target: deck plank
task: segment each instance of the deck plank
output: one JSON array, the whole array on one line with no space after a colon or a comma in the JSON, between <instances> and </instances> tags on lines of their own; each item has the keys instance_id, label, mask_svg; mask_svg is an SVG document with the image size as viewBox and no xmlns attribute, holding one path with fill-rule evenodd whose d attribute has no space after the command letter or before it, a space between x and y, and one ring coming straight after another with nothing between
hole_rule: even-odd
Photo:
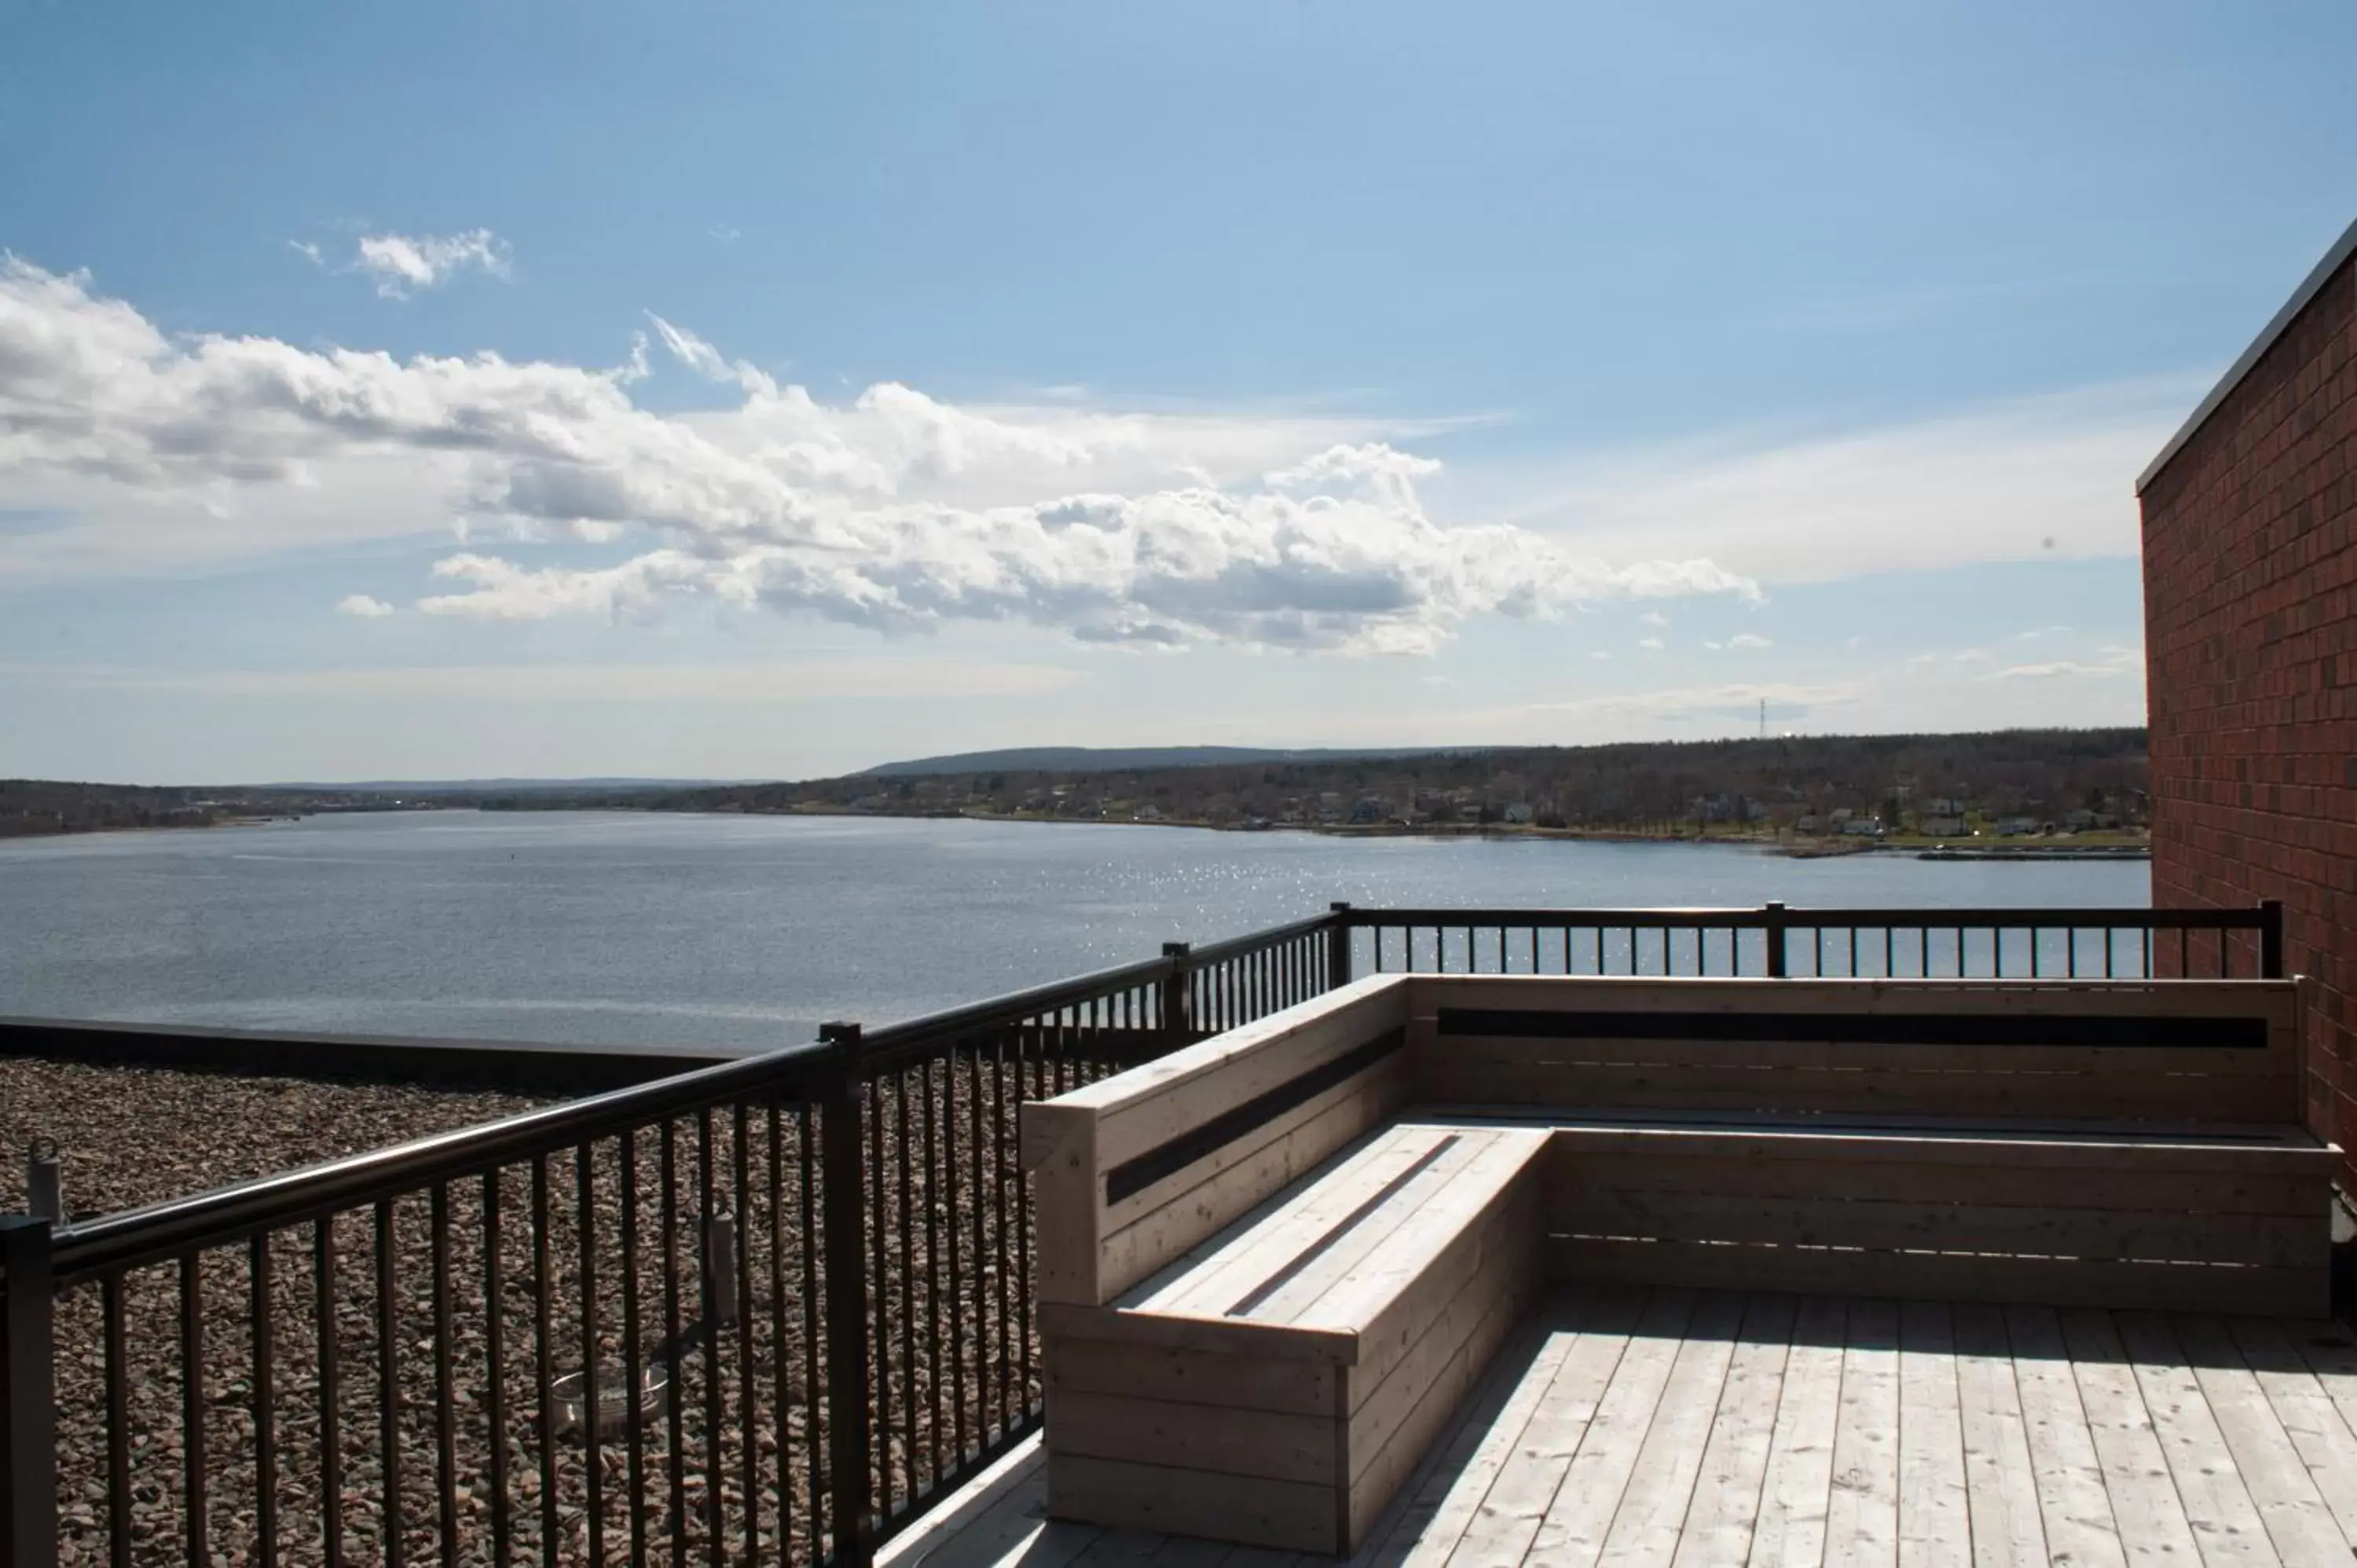
<instances>
[{"instance_id":1,"label":"deck plank","mask_svg":"<svg viewBox=\"0 0 2357 1568\"><path fill-rule=\"evenodd\" d=\"M2036 1481L2036 1500L2047 1549L2055 1562L2069 1562L2075 1568L2125 1568L2128 1559L2093 1429L2054 1311L2041 1307L2012 1307L2004 1309L2004 1327L2024 1423L2024 1435Z\"/></svg>"},{"instance_id":2,"label":"deck plank","mask_svg":"<svg viewBox=\"0 0 2357 1568\"><path fill-rule=\"evenodd\" d=\"M1505 1346L1446 1436L1410 1485L1407 1497L1353 1558L1353 1568L1436 1568L1445 1563L1476 1512L1491 1482L1544 1394L1555 1369L1577 1337L1570 1313L1557 1304L1544 1305Z\"/></svg>"},{"instance_id":3,"label":"deck plank","mask_svg":"<svg viewBox=\"0 0 2357 1568\"><path fill-rule=\"evenodd\" d=\"M1586 1305L1571 1320L1577 1327L1534 1407L1448 1558L1448 1568L1516 1568L1530 1548L1609 1387L1646 1304L1641 1292L1616 1290Z\"/></svg>"},{"instance_id":4,"label":"deck plank","mask_svg":"<svg viewBox=\"0 0 2357 1568\"><path fill-rule=\"evenodd\" d=\"M2276 1319L2231 1319L2228 1328L2335 1518L2345 1540L2357 1550L2357 1434L2310 1369L2293 1338L2294 1330Z\"/></svg>"},{"instance_id":5,"label":"deck plank","mask_svg":"<svg viewBox=\"0 0 2357 1568\"><path fill-rule=\"evenodd\" d=\"M1576 1568L1597 1562L1617 1513L1695 1305L1695 1293L1681 1289L1653 1291L1530 1545L1527 1554L1555 1568Z\"/></svg>"},{"instance_id":6,"label":"deck plank","mask_svg":"<svg viewBox=\"0 0 2357 1568\"><path fill-rule=\"evenodd\" d=\"M1884 1299L1857 1299L1850 1304L1824 1544L1824 1568L1885 1568L1898 1561L1900 1388L1899 1383L1899 1319L1896 1305Z\"/></svg>"},{"instance_id":7,"label":"deck plank","mask_svg":"<svg viewBox=\"0 0 2357 1568\"><path fill-rule=\"evenodd\" d=\"M2162 1440L2110 1313L2075 1309L2058 1316L2099 1456L2122 1542L2132 1563L2188 1567L2203 1560L2186 1506L2169 1466Z\"/></svg>"},{"instance_id":8,"label":"deck plank","mask_svg":"<svg viewBox=\"0 0 2357 1568\"><path fill-rule=\"evenodd\" d=\"M1791 1343L1795 1303L1788 1294L1764 1294L1749 1296L1721 1399L1701 1456L1699 1475L1673 1561L1674 1568L1711 1568L1744 1562L1749 1554L1762 1495Z\"/></svg>"},{"instance_id":9,"label":"deck plank","mask_svg":"<svg viewBox=\"0 0 2357 1568\"><path fill-rule=\"evenodd\" d=\"M2037 1476L2027 1438L2025 1416L2002 1309L1991 1305L1964 1303L1953 1307L1953 1353L1960 1412L1972 1557L1975 1568L2030 1568L2049 1562Z\"/></svg>"},{"instance_id":10,"label":"deck plank","mask_svg":"<svg viewBox=\"0 0 2357 1568\"><path fill-rule=\"evenodd\" d=\"M2350 1546L2298 1452L2222 1323L2215 1317L2188 1314L2172 1319L2177 1338L2244 1483L2258 1510L2276 1556L2293 1568L2347 1568Z\"/></svg>"},{"instance_id":11,"label":"deck plank","mask_svg":"<svg viewBox=\"0 0 2357 1568\"><path fill-rule=\"evenodd\" d=\"M1763 1477L1760 1511L1753 1529L1748 1561L1760 1568L1813 1568L1823 1561L1841 1388L1847 1308L1841 1297L1811 1296L1797 1303L1782 1385Z\"/></svg>"},{"instance_id":12,"label":"deck plank","mask_svg":"<svg viewBox=\"0 0 2357 1568\"><path fill-rule=\"evenodd\" d=\"M2295 1342L2310 1370L2352 1431L2357 1431L2357 1348L2338 1324L2319 1324L2312 1332L2302 1333Z\"/></svg>"},{"instance_id":13,"label":"deck plank","mask_svg":"<svg viewBox=\"0 0 2357 1568\"><path fill-rule=\"evenodd\" d=\"M1598 1559L1605 1568L1664 1568L1674 1560L1701 1472L1704 1455L1723 1395L1745 1309L1745 1296L1732 1293L1710 1293L1698 1299Z\"/></svg>"},{"instance_id":14,"label":"deck plank","mask_svg":"<svg viewBox=\"0 0 2357 1568\"><path fill-rule=\"evenodd\" d=\"M1959 1380L1951 1305L1946 1302L1907 1302L1900 1308L1898 1560L1903 1568L1967 1568L1974 1557Z\"/></svg>"},{"instance_id":15,"label":"deck plank","mask_svg":"<svg viewBox=\"0 0 2357 1568\"><path fill-rule=\"evenodd\" d=\"M2263 1520L2239 1472L2212 1412L2164 1316L2134 1310L2113 1314L2121 1345L2127 1355L2187 1517L2199 1540L2202 1560L2210 1568L2276 1563Z\"/></svg>"}]
</instances>

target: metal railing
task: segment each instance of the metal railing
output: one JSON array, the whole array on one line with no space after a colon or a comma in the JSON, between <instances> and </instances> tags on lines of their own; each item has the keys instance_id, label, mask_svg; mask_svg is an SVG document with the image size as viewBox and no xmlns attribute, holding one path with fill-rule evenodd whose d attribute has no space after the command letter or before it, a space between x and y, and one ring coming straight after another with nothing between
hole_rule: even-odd
<instances>
[{"instance_id":1,"label":"metal railing","mask_svg":"<svg viewBox=\"0 0 2357 1568\"><path fill-rule=\"evenodd\" d=\"M0 1541L11 1564L278 1563L757 1563L850 1565L1037 1426L1042 1396L1030 1309L1030 1209L1017 1155L1017 1107L1310 998L1358 973L1408 967L1556 973L2161 973L2282 971L2280 910L1809 911L1377 910L1339 906L1317 918L876 1030L832 1024L820 1041L55 1230L38 1219L0 1219Z\"/></svg>"},{"instance_id":2,"label":"metal railing","mask_svg":"<svg viewBox=\"0 0 2357 1568\"><path fill-rule=\"evenodd\" d=\"M1336 904L1333 917L1351 932L1351 962L1363 969L1509 973L1878 978L2279 978L2283 972L2282 906L2271 902L2244 908L1809 909L1770 903L1757 908L1649 909L1361 909Z\"/></svg>"}]
</instances>

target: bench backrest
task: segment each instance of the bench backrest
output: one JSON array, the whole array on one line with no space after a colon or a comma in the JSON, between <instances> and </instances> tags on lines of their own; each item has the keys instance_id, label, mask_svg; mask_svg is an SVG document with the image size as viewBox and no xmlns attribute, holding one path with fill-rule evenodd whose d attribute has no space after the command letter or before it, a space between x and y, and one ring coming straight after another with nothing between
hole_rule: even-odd
<instances>
[{"instance_id":1,"label":"bench backrest","mask_svg":"<svg viewBox=\"0 0 2357 1568\"><path fill-rule=\"evenodd\" d=\"M1392 1119L1406 1101L1409 1079L1405 1049L1409 978L1395 974L1369 978L1055 1099L1021 1107L1023 1162L1032 1175L1038 1212L1036 1290L1041 1301L1101 1305L1281 1191L1352 1140Z\"/></svg>"},{"instance_id":2,"label":"bench backrest","mask_svg":"<svg viewBox=\"0 0 2357 1568\"><path fill-rule=\"evenodd\" d=\"M2290 1123L2301 1122L2299 1017L2295 981L2054 982L1595 978L1419 975L1411 987L1409 1036L1415 1101L1440 1105L1552 1106L1564 1108Z\"/></svg>"}]
</instances>

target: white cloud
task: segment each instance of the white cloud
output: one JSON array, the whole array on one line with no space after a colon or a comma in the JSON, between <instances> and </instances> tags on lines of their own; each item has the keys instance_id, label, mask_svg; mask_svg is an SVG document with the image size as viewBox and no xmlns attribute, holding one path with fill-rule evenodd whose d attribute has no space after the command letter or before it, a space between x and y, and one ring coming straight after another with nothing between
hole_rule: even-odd
<instances>
[{"instance_id":1,"label":"white cloud","mask_svg":"<svg viewBox=\"0 0 2357 1568\"><path fill-rule=\"evenodd\" d=\"M358 273L370 278L382 298L404 299L418 291L438 287L460 273L472 270L504 280L512 276L511 247L486 228L457 234L408 236L393 233L364 235L357 241L353 261L338 270ZM288 243L316 265L329 265L318 244L294 240Z\"/></svg>"},{"instance_id":2,"label":"white cloud","mask_svg":"<svg viewBox=\"0 0 2357 1568\"><path fill-rule=\"evenodd\" d=\"M644 356L617 369L299 348L270 338L167 337L127 303L96 295L84 274L55 275L9 257L0 263L0 504L70 501L101 535L0 537L0 575L141 536L166 553L201 553L173 536L231 534L242 548L290 547L344 531L414 532L422 519L456 526L478 544L439 562L434 575L457 590L422 599L426 613L517 621L575 614L646 619L681 597L799 611L885 631L921 630L962 620L1028 621L1089 641L1154 647L1200 643L1359 652L1432 652L1474 617L1537 618L1595 600L1758 593L1751 582L1702 557L1594 556L1505 523L1443 524L1418 499L1415 484L1439 466L1379 439L1331 440L1339 423L955 407L892 382L829 406L658 317L662 346L680 363L743 393L727 411L665 416L632 401ZM499 551L499 540L643 545L619 562L527 564ZM341 520L346 506L371 514L363 526Z\"/></svg>"},{"instance_id":3,"label":"white cloud","mask_svg":"<svg viewBox=\"0 0 2357 1568\"><path fill-rule=\"evenodd\" d=\"M1658 628L1666 628L1671 624L1668 618L1658 612L1648 611L1639 618L1645 624Z\"/></svg>"},{"instance_id":4,"label":"white cloud","mask_svg":"<svg viewBox=\"0 0 2357 1568\"><path fill-rule=\"evenodd\" d=\"M1609 661L1612 656L1609 651L1598 650L1590 651L1587 655L1588 660L1598 661Z\"/></svg>"},{"instance_id":5,"label":"white cloud","mask_svg":"<svg viewBox=\"0 0 2357 1568\"><path fill-rule=\"evenodd\" d=\"M1731 649L1756 650L1770 648L1773 645L1770 639L1748 632L1737 634L1728 639L1727 647Z\"/></svg>"},{"instance_id":6,"label":"white cloud","mask_svg":"<svg viewBox=\"0 0 2357 1568\"><path fill-rule=\"evenodd\" d=\"M2094 679L2108 679L2144 673L2144 660L2140 650L2108 645L2101 650L2103 657L2099 662L2065 660L2011 666L1994 671L1988 678L1994 680L2041 680L2074 677Z\"/></svg>"},{"instance_id":7,"label":"white cloud","mask_svg":"<svg viewBox=\"0 0 2357 1568\"><path fill-rule=\"evenodd\" d=\"M1553 469L1496 470L1463 499L1555 537L1566 546L1614 555L1641 542L1648 553L1709 557L1766 585L1830 581L1898 570L1932 570L1970 563L2135 555L2141 542L2132 480L2180 420L2201 385L2158 381L2034 396L1977 412L1833 436L1811 436L1775 443L1725 439Z\"/></svg>"},{"instance_id":8,"label":"white cloud","mask_svg":"<svg viewBox=\"0 0 2357 1568\"><path fill-rule=\"evenodd\" d=\"M690 702L703 703L759 703L820 698L1028 697L1070 690L1083 679L1077 671L1045 664L938 658L831 657L777 662L688 664L598 663L418 666L337 669L192 671L27 662L0 662L0 684L22 683L42 689L166 691L215 696L271 698L311 696L489 703Z\"/></svg>"},{"instance_id":9,"label":"white cloud","mask_svg":"<svg viewBox=\"0 0 2357 1568\"><path fill-rule=\"evenodd\" d=\"M1662 651L1665 647L1664 639L1657 637L1648 637L1638 640L1637 647L1654 651Z\"/></svg>"},{"instance_id":10,"label":"white cloud","mask_svg":"<svg viewBox=\"0 0 2357 1568\"><path fill-rule=\"evenodd\" d=\"M395 607L366 594L352 594L339 600L335 607L338 613L360 618L382 618L396 614Z\"/></svg>"}]
</instances>

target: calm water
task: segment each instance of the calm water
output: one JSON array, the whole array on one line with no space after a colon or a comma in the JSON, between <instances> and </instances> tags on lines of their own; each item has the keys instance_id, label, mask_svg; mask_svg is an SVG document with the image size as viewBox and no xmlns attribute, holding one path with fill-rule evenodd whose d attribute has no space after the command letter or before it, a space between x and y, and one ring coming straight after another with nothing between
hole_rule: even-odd
<instances>
[{"instance_id":1,"label":"calm water","mask_svg":"<svg viewBox=\"0 0 2357 1568\"><path fill-rule=\"evenodd\" d=\"M1878 857L1802 862L1712 846L1222 834L1149 827L583 814L447 813L325 818L262 827L0 843L0 1015L75 1016L300 1030L663 1045L762 1046L807 1039L823 1017L881 1023L1155 953L1165 939L1212 940L1320 911L1336 897L1371 906L2145 906L2150 896L2145 864L2006 865Z\"/></svg>"}]
</instances>

